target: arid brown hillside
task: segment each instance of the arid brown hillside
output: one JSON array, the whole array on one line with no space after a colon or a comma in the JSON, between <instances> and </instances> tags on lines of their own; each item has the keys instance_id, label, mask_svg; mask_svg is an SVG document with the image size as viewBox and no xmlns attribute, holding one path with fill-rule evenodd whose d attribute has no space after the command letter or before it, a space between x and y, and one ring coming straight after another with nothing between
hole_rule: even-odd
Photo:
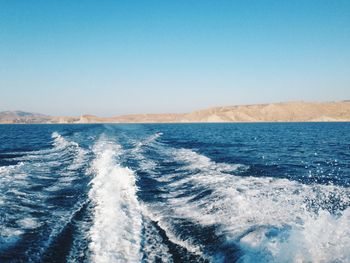
<instances>
[{"instance_id":1,"label":"arid brown hillside","mask_svg":"<svg viewBox=\"0 0 350 263\"><path fill-rule=\"evenodd\" d=\"M177 123L200 122L301 122L350 121L350 101L341 101L339 102L325 102L321 103L313 102L294 102L265 104L245 105L235 106L217 107L206 109L184 114L141 114L125 115L106 118L89 115L84 115L80 117L52 117L44 115L19 112L0 112L0 123Z\"/></svg>"}]
</instances>

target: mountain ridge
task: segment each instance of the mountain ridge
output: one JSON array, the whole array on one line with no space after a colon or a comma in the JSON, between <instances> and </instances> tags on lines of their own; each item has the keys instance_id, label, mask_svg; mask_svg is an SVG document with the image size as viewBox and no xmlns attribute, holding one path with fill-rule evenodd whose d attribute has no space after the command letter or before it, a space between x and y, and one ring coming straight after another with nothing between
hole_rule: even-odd
<instances>
[{"instance_id":1,"label":"mountain ridge","mask_svg":"<svg viewBox=\"0 0 350 263\"><path fill-rule=\"evenodd\" d=\"M180 123L203 122L331 122L350 122L350 100L344 100L333 102L306 102L300 101L243 105L221 106L198 110L188 113L141 114L120 115L112 117L100 117L90 114L77 117L71 116L50 116L42 114L19 111L8 111L0 112L0 123L73 123Z\"/></svg>"}]
</instances>

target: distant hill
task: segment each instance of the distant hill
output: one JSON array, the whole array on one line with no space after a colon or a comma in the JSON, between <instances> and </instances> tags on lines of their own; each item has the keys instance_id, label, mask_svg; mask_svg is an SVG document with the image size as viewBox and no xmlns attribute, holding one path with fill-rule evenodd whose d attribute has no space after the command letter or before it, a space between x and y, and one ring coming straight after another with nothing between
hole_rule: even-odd
<instances>
[{"instance_id":1,"label":"distant hill","mask_svg":"<svg viewBox=\"0 0 350 263\"><path fill-rule=\"evenodd\" d=\"M189 121L210 122L303 122L308 121L312 122L321 121L350 121L350 102L332 102L320 103L298 102L289 102L287 103L257 104L255 105L230 106L226 107L217 107L204 110L200 110L186 115L185 119Z\"/></svg>"},{"instance_id":2,"label":"distant hill","mask_svg":"<svg viewBox=\"0 0 350 263\"><path fill-rule=\"evenodd\" d=\"M21 111L2 111L4 112L0 112L0 123L32 123L49 121L51 117L50 117L46 115Z\"/></svg>"},{"instance_id":3,"label":"distant hill","mask_svg":"<svg viewBox=\"0 0 350 263\"><path fill-rule=\"evenodd\" d=\"M117 116L108 118L91 115L85 115L78 117L73 117L65 116L55 117L39 114L17 111L12 111L0 112L0 123L178 123L201 122L317 122L340 121L350 121L350 101L342 101L338 102L291 102L262 104L216 107L205 109L183 114L138 114Z\"/></svg>"},{"instance_id":4,"label":"distant hill","mask_svg":"<svg viewBox=\"0 0 350 263\"><path fill-rule=\"evenodd\" d=\"M33 113L20 111L2 111L4 112L0 112L0 117L4 118L13 119L21 117L43 116L45 115Z\"/></svg>"}]
</instances>

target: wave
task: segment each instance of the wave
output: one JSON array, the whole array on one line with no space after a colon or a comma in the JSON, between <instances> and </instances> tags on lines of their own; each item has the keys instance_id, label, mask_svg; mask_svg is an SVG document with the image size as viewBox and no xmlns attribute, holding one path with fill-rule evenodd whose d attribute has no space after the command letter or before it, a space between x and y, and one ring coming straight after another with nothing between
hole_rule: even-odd
<instances>
[{"instance_id":1,"label":"wave","mask_svg":"<svg viewBox=\"0 0 350 263\"><path fill-rule=\"evenodd\" d=\"M111 136L97 134L87 142L73 136L64 136L54 131L50 148L12 155L19 160L17 164L0 167L0 211L7 215L2 218L0 244L2 251L13 251L26 257L24 261L43 261L50 258L72 261L113 262L170 262L174 261L193 262L302 262L350 262L350 189L339 185L309 184L272 177L259 177L247 176L249 166L217 162L191 149L173 148L159 140L161 134L157 133L132 143L128 136L119 139L126 144L125 149ZM84 149L78 142L86 145L94 141L92 148ZM115 130L111 128L106 133L115 134Z\"/></svg>"},{"instance_id":2,"label":"wave","mask_svg":"<svg viewBox=\"0 0 350 263\"><path fill-rule=\"evenodd\" d=\"M218 234L223 234L228 242L237 243L246 254L240 259L244 262L252 262L259 258L265 258L267 262L274 261L280 262L301 261L327 262L336 260L349 261L350 237L348 230L350 226L349 215L349 208L344 211L338 207L346 207L350 205L350 193L349 189L337 186L327 185L307 185L283 179L234 176L223 173L210 163L201 155L190 152L186 155L182 149L180 154L175 151L175 157L185 161L192 160L189 169L200 169L199 173L191 177L194 185L213 189L210 195L195 202L188 202L188 198L175 200L172 204L179 208L178 212L199 221L204 225L211 224L220 224ZM332 200L336 200L337 206L333 206ZM206 162L197 162L203 158Z\"/></svg>"},{"instance_id":3,"label":"wave","mask_svg":"<svg viewBox=\"0 0 350 263\"><path fill-rule=\"evenodd\" d=\"M209 158L203 155L201 155L189 149L180 148L173 151L172 154L177 161L183 162L186 166L180 169L196 170L212 172L216 171L220 173L225 172L232 172L238 169L247 169L248 167L244 165L240 164L217 163L213 161Z\"/></svg>"},{"instance_id":4,"label":"wave","mask_svg":"<svg viewBox=\"0 0 350 263\"><path fill-rule=\"evenodd\" d=\"M89 246L92 252L92 257L94 262L135 262L140 261L141 257L140 251L141 243L141 239L142 219L138 201L136 195L137 189L135 183L135 176L132 170L122 166L117 162L118 157L122 152L121 146L105 137L101 137L97 142L93 148L96 157L92 165L94 176L91 182L91 189L89 196L94 204L94 221L90 231L91 242Z\"/></svg>"},{"instance_id":5,"label":"wave","mask_svg":"<svg viewBox=\"0 0 350 263\"><path fill-rule=\"evenodd\" d=\"M165 207L163 205L157 206L159 205L152 205L144 203L142 205L142 211L145 216L154 222L157 222L158 226L164 231L169 241L185 249L189 253L202 257L204 253L203 248L199 245L191 243L191 239L189 236L186 241L178 235L176 230L176 226L171 223L168 219L172 216L171 212ZM175 216L177 215L172 215Z\"/></svg>"},{"instance_id":6,"label":"wave","mask_svg":"<svg viewBox=\"0 0 350 263\"><path fill-rule=\"evenodd\" d=\"M159 232L159 230L155 227L153 222L149 219L143 216L144 220L143 224L142 243L142 251L143 255L142 262L169 262L169 263L173 262L168 246L164 242L164 240Z\"/></svg>"},{"instance_id":7,"label":"wave","mask_svg":"<svg viewBox=\"0 0 350 263\"><path fill-rule=\"evenodd\" d=\"M256 258L260 256L267 262L337 262L349 262L350 258L350 232L349 228L350 216L350 209L348 208L339 215L333 215L325 211L320 211L317 215L308 213L305 213L301 219L303 221L296 224L290 223L289 226L283 226L279 228L272 226L266 227L245 236L240 240L244 247L247 243L245 249L247 253L242 257L241 262L256 262ZM268 253L264 252L267 247Z\"/></svg>"},{"instance_id":8,"label":"wave","mask_svg":"<svg viewBox=\"0 0 350 263\"><path fill-rule=\"evenodd\" d=\"M216 163L209 158L188 149L166 149L158 148L181 165L171 173L158 175L154 178L164 185L162 194L163 204L149 205L153 212L169 224L171 218L180 218L195 222L203 227L214 226L216 235L224 240L225 246L231 246L239 248L240 262L256 262L257 257L262 262L328 262L333 261L345 262L350 261L350 207L350 189L338 186L316 184L307 185L294 181L269 177L260 178L256 177L243 176L236 172L247 167L241 165ZM220 261L222 252L214 250L209 252L212 261Z\"/></svg>"},{"instance_id":9,"label":"wave","mask_svg":"<svg viewBox=\"0 0 350 263\"><path fill-rule=\"evenodd\" d=\"M26 261L37 261L51 245L69 223L77 208L81 205L79 194L74 194L75 190L84 187L78 174L69 168L73 165L81 167L86 164L85 158L86 150L80 148L78 144L65 138L57 133L52 133L53 140L51 148L41 150L22 153L21 160L18 164L4 167L0 167L0 210L6 211L7 216L3 218L0 228L0 232L5 233L0 239L0 243L16 245L20 240L19 246L24 242L29 242L27 236L33 233L46 233L44 234L38 234L38 239L30 241L32 246L24 253L27 256ZM68 202L70 204L68 208L65 206ZM74 180L76 183L72 184ZM37 246L33 245L35 242Z\"/></svg>"},{"instance_id":10,"label":"wave","mask_svg":"<svg viewBox=\"0 0 350 263\"><path fill-rule=\"evenodd\" d=\"M52 138L54 138L54 142L53 145L54 145L56 149L54 150L64 150L68 148L72 153L73 151L74 157L73 162L66 168L69 170L77 170L79 169L85 164L86 158L88 151L79 146L80 145L76 142L67 140L62 136L56 132L52 133Z\"/></svg>"},{"instance_id":11,"label":"wave","mask_svg":"<svg viewBox=\"0 0 350 263\"><path fill-rule=\"evenodd\" d=\"M137 151L141 147L149 145L155 142L156 142L157 139L163 135L163 133L159 132L156 133L151 135L144 139L145 140L139 141L134 143L136 147L133 149Z\"/></svg>"},{"instance_id":12,"label":"wave","mask_svg":"<svg viewBox=\"0 0 350 263\"><path fill-rule=\"evenodd\" d=\"M53 140L51 148L33 151L11 152L7 153L8 158L5 159L21 162L35 162L35 161L43 166L44 163L46 167L53 166L61 166L63 162L67 162L72 161L72 163L68 166L67 170L76 170L82 168L86 160L86 156L88 151L81 147L80 147L78 143L67 139L57 132L53 132L51 136Z\"/></svg>"},{"instance_id":13,"label":"wave","mask_svg":"<svg viewBox=\"0 0 350 263\"><path fill-rule=\"evenodd\" d=\"M156 133L151 135L140 141L137 141L133 140L131 144L135 147L131 149L131 158L136 160L138 161L139 169L142 170L147 171L151 171L155 169L157 165L157 162L152 160L149 158L145 157L145 151L150 148L154 146L158 143L157 139L163 135L163 133L158 132Z\"/></svg>"}]
</instances>

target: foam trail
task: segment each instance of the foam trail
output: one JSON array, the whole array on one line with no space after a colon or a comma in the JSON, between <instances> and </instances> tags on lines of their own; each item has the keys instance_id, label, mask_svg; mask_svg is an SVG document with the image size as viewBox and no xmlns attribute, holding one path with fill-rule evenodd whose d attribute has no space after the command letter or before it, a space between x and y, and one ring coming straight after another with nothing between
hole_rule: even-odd
<instances>
[{"instance_id":1,"label":"foam trail","mask_svg":"<svg viewBox=\"0 0 350 263\"><path fill-rule=\"evenodd\" d=\"M169 249L164 243L164 241L159 232L152 224L151 221L146 219L145 221L144 219L143 241L143 245L142 249L143 255L143 262L166 262L170 263L174 261L173 260L170 255L169 253Z\"/></svg>"},{"instance_id":2,"label":"foam trail","mask_svg":"<svg viewBox=\"0 0 350 263\"><path fill-rule=\"evenodd\" d=\"M173 260L168 248L166 244L162 243L162 238L155 227L151 225L150 221L157 222L158 226L165 232L169 241L183 248L190 253L194 255L203 257L203 253L200 247L194 244L189 240L184 240L177 236L176 231L174 231L173 226L165 219L170 215L167 210L152 209L153 205L145 203L141 203L141 208L144 219L143 248L142 246L143 256L143 262L158 262L157 259L161 262L172 262ZM157 166L157 162L145 156L145 149L148 149L162 145L156 141L163 134L159 132L158 133L151 135L140 141L135 141L133 142L135 146L131 151L131 158L138 160L139 169L145 171L149 174L155 176L154 171Z\"/></svg>"},{"instance_id":3,"label":"foam trail","mask_svg":"<svg viewBox=\"0 0 350 263\"><path fill-rule=\"evenodd\" d=\"M72 164L68 168L68 170L75 170L81 168L86 160L87 150L83 149L77 142L69 140L65 138L57 132L53 132L51 136L53 140L51 148L47 149L33 151L13 152L7 153L10 155L24 155L10 159L17 161L25 162L32 161L36 161L42 163L44 162L51 165L61 166L61 162L70 156L74 155L74 160Z\"/></svg>"},{"instance_id":4,"label":"foam trail","mask_svg":"<svg viewBox=\"0 0 350 263\"><path fill-rule=\"evenodd\" d=\"M139 161L139 163L140 169L148 171L152 171L156 166L156 162L152 161L151 159L147 158L144 156L144 152L145 148L146 148L153 145L157 143L157 139L163 134L159 132L152 135L151 135L140 141L132 141L135 146L131 151L132 157L133 158Z\"/></svg>"},{"instance_id":5,"label":"foam trail","mask_svg":"<svg viewBox=\"0 0 350 263\"><path fill-rule=\"evenodd\" d=\"M85 164L87 150L83 149L76 142L66 139L55 131L52 135L52 148L34 151L22 152L23 156L20 157L21 162L15 165L0 168L0 210L8 211L6 217L1 220L0 233L4 233L0 239L0 246L7 243L13 246L17 245L21 246L22 242L28 242L25 237L29 233L46 233L34 240L30 241L30 246L22 253L26 254L26 262L39 261L44 254L51 249L51 245L55 244L57 238L72 221L73 217L83 204L79 196L81 193L82 187L86 188L85 178L79 178L79 173L76 173L75 169L82 168ZM69 202L71 207L64 207L64 202ZM72 195L73 189L76 194ZM63 193L68 193L66 197ZM60 202L56 201L60 198Z\"/></svg>"},{"instance_id":6,"label":"foam trail","mask_svg":"<svg viewBox=\"0 0 350 263\"><path fill-rule=\"evenodd\" d=\"M163 133L159 132L156 133L148 137L142 141L138 142L136 146L139 147L143 146L148 145L156 141L159 137L163 135Z\"/></svg>"},{"instance_id":7,"label":"foam trail","mask_svg":"<svg viewBox=\"0 0 350 263\"><path fill-rule=\"evenodd\" d=\"M311 261L316 262L349 262L350 258L350 230L349 226L350 218L350 208L348 208L339 216L334 216L325 211L321 211L318 216L308 215L304 218L304 225L297 228L293 228L288 239L278 247L276 249L272 248L271 249L277 262L288 262L289 259L294 258L294 262L307 262Z\"/></svg>"},{"instance_id":8,"label":"foam trail","mask_svg":"<svg viewBox=\"0 0 350 263\"><path fill-rule=\"evenodd\" d=\"M159 204L159 208L154 207L163 214L171 213L172 217L188 219L203 226L215 225L217 236L224 236L227 243L239 247L242 252L241 262L256 262L257 257L262 262L350 262L350 207L350 189L338 186L316 184L307 185L294 181L269 177L259 178L228 174L227 171L233 171L241 166L216 163L207 157L187 149L167 149L161 149L166 154L170 154L178 163L182 163L182 167L170 174L154 178L166 184L162 197L166 199L166 205ZM201 198L202 189L212 191ZM337 206L331 205L334 199Z\"/></svg>"},{"instance_id":9,"label":"foam trail","mask_svg":"<svg viewBox=\"0 0 350 263\"><path fill-rule=\"evenodd\" d=\"M92 258L94 262L138 262L141 258L140 248L141 244L141 239L142 219L138 201L136 195L137 189L135 183L135 177L133 171L120 165L116 160L121 153L122 149L119 145L102 137L95 145L93 150L96 156L92 164L95 176L92 182L92 188L89 195L94 204L94 221L90 233L91 242L89 247L92 252Z\"/></svg>"},{"instance_id":10,"label":"foam trail","mask_svg":"<svg viewBox=\"0 0 350 263\"><path fill-rule=\"evenodd\" d=\"M73 142L71 142L67 141L64 137L57 132L53 132L52 135L52 139L53 137L54 141L53 145L58 149L63 149L71 145L77 145L77 143Z\"/></svg>"},{"instance_id":11,"label":"foam trail","mask_svg":"<svg viewBox=\"0 0 350 263\"><path fill-rule=\"evenodd\" d=\"M243 165L239 164L216 163L209 158L203 155L197 153L189 149L185 149L181 148L183 149L178 149L172 152L176 160L183 162L186 164L186 169L193 170L201 170L223 172L227 172L234 171L238 169L246 169L247 167Z\"/></svg>"},{"instance_id":12,"label":"foam trail","mask_svg":"<svg viewBox=\"0 0 350 263\"><path fill-rule=\"evenodd\" d=\"M171 217L172 213L168 211L166 207L158 207L155 210L154 207L149 205L143 204L142 208L142 212L144 216L157 223L162 230L166 233L168 239L173 243L185 249L189 252L199 256L204 257L203 252L201 247L192 243L190 239L184 240L176 235L176 231L174 231L173 226L167 221L167 217ZM169 253L166 248L162 248L163 254ZM169 257L168 261L164 261L169 263L171 259ZM147 250L147 247L144 249Z\"/></svg>"}]
</instances>

